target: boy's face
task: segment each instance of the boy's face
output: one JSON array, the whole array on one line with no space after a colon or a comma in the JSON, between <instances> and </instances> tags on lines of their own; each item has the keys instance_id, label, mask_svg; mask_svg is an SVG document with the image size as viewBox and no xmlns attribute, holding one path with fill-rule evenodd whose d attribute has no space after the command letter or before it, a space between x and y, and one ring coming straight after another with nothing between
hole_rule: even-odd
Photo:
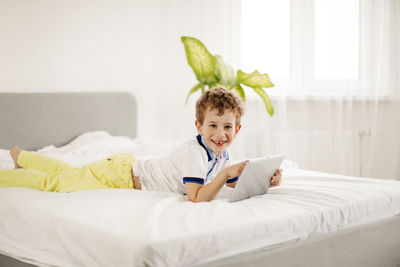
<instances>
[{"instance_id":1,"label":"boy's face","mask_svg":"<svg viewBox=\"0 0 400 267\"><path fill-rule=\"evenodd\" d=\"M236 126L236 118L234 113L230 110L225 110L222 116L217 115L219 113L218 109L214 109L208 108L205 113L203 124L197 121L195 122L198 133L203 136L203 139L206 145L218 156L231 144L236 135L240 131L241 125Z\"/></svg>"}]
</instances>

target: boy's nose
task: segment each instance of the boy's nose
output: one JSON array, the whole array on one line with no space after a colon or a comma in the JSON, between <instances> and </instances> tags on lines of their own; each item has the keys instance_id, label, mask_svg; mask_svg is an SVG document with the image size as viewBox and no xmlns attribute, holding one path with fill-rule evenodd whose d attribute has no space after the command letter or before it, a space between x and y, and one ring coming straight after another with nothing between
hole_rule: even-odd
<instances>
[{"instance_id":1,"label":"boy's nose","mask_svg":"<svg viewBox=\"0 0 400 267\"><path fill-rule=\"evenodd\" d=\"M219 128L217 131L218 136L219 136L223 137L224 135L224 129L223 128Z\"/></svg>"}]
</instances>

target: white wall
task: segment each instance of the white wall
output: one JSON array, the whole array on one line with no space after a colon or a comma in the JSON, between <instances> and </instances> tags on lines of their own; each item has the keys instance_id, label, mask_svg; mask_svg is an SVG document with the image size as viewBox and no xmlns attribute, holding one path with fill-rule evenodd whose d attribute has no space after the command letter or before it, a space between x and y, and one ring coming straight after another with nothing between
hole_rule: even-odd
<instances>
[{"instance_id":1,"label":"white wall","mask_svg":"<svg viewBox=\"0 0 400 267\"><path fill-rule=\"evenodd\" d=\"M90 0L55 1L51 0L1 0L0 5L0 91L103 91L126 90L134 92L139 102L139 135L155 137L183 137L194 132L193 100L186 108L183 104L187 93L196 82L194 75L187 63L183 45L180 40L181 35L190 35L210 41L206 44L210 50L227 52L225 58L230 59L231 43L219 42L221 36L227 39L223 32L218 30L226 26L223 6L225 1L192 1L172 0L168 1ZM176 113L171 112L170 107L177 109ZM179 120L174 119L179 113ZM208 17L201 16L206 12Z\"/></svg>"},{"instance_id":2,"label":"white wall","mask_svg":"<svg viewBox=\"0 0 400 267\"><path fill-rule=\"evenodd\" d=\"M0 1L0 90L1 91L102 91L127 90L134 92L139 102L139 134L154 137L160 137L160 129L165 129L164 134L169 135L168 127L158 127L165 122L171 120L174 127L180 128L192 121L192 109L184 107L185 94L195 81L186 60L178 29L169 28L168 23L176 14L165 13L168 4L163 1L57 1L46 0L32 1ZM179 109L181 124L169 118L170 113L163 104L166 100ZM170 87L179 89L171 92ZM163 115L164 120L160 120L159 114Z\"/></svg>"},{"instance_id":3,"label":"white wall","mask_svg":"<svg viewBox=\"0 0 400 267\"><path fill-rule=\"evenodd\" d=\"M232 11L225 8L229 0L205 0L197 1L175 0L158 1L120 0L113 1L107 0L69 0L0 0L0 92L69 91L132 91L137 97L139 104L139 137L182 138L195 134L193 104L198 95L192 97L187 108L183 104L188 90L197 82L186 60L183 46L179 39L183 35L191 35L203 40L212 52L223 54L225 59L236 67L238 55L234 53L238 38L232 31L234 17L229 17ZM273 119L259 114L264 112L261 102L253 103L249 101L243 129L233 150L243 157L270 152L285 152L300 163L301 167L341 173L341 169L332 165L325 167L305 160L307 154L291 151L288 145L270 144L271 136L281 133L279 108ZM376 162L366 169L361 175L377 177L400 177L400 152L397 147L399 134L400 110L398 103L387 102L379 105L379 115L382 119L376 129L382 135L375 151ZM294 101L286 112L288 124L295 134L305 130L295 124L300 115L313 121L308 130L317 132L334 130L326 119L325 102L298 102ZM355 118L355 125L348 127L352 131L367 130L371 127L365 121L359 124ZM259 127L266 137L254 136L247 129ZM356 170L360 160L351 156L359 151L357 147L349 152ZM363 107L354 106L349 115L368 110ZM260 117L246 126L246 118ZM347 174L360 174L355 171Z\"/></svg>"}]
</instances>

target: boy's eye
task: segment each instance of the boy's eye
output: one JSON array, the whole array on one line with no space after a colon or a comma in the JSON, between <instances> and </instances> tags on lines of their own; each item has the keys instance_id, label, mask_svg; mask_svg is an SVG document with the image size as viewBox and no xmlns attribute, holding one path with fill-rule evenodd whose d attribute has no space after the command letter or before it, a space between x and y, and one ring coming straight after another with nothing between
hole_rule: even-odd
<instances>
[{"instance_id":1,"label":"boy's eye","mask_svg":"<svg viewBox=\"0 0 400 267\"><path fill-rule=\"evenodd\" d=\"M229 125L227 125L226 124L225 129L231 129L233 127Z\"/></svg>"},{"instance_id":2,"label":"boy's eye","mask_svg":"<svg viewBox=\"0 0 400 267\"><path fill-rule=\"evenodd\" d=\"M210 124L211 129L212 128L216 128L218 126L215 124Z\"/></svg>"}]
</instances>

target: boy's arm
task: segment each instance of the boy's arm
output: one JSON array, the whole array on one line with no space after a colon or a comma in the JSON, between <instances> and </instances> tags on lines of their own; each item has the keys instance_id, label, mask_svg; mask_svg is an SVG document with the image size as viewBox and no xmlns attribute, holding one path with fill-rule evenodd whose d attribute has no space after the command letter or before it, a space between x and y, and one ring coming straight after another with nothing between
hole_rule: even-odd
<instances>
[{"instance_id":1,"label":"boy's arm","mask_svg":"<svg viewBox=\"0 0 400 267\"><path fill-rule=\"evenodd\" d=\"M278 169L276 173L271 177L270 181L270 185L271 187L278 186L280 185L282 178L282 169Z\"/></svg>"},{"instance_id":2,"label":"boy's arm","mask_svg":"<svg viewBox=\"0 0 400 267\"><path fill-rule=\"evenodd\" d=\"M275 174L271 177L270 182L270 186L272 187L279 186L281 182L282 178L282 169L278 169ZM237 181L230 183L226 183L227 188L228 187L235 188Z\"/></svg>"},{"instance_id":3,"label":"boy's arm","mask_svg":"<svg viewBox=\"0 0 400 267\"><path fill-rule=\"evenodd\" d=\"M224 169L220 172L217 175L211 182L203 186L204 185L189 182L185 183L186 191L189 200L193 202L209 201L213 200L220 190L224 185L229 178L239 176L242 172L244 168L248 161L244 161L237 164L235 164Z\"/></svg>"},{"instance_id":4,"label":"boy's arm","mask_svg":"<svg viewBox=\"0 0 400 267\"><path fill-rule=\"evenodd\" d=\"M237 183L237 180L236 182L230 183L226 183L226 186L231 188L235 188L235 187Z\"/></svg>"},{"instance_id":5,"label":"boy's arm","mask_svg":"<svg viewBox=\"0 0 400 267\"><path fill-rule=\"evenodd\" d=\"M226 181L229 177L227 177L223 169L211 182L203 186L204 185L189 182L185 183L186 191L189 200L193 202L209 201L213 200L225 183Z\"/></svg>"}]
</instances>

